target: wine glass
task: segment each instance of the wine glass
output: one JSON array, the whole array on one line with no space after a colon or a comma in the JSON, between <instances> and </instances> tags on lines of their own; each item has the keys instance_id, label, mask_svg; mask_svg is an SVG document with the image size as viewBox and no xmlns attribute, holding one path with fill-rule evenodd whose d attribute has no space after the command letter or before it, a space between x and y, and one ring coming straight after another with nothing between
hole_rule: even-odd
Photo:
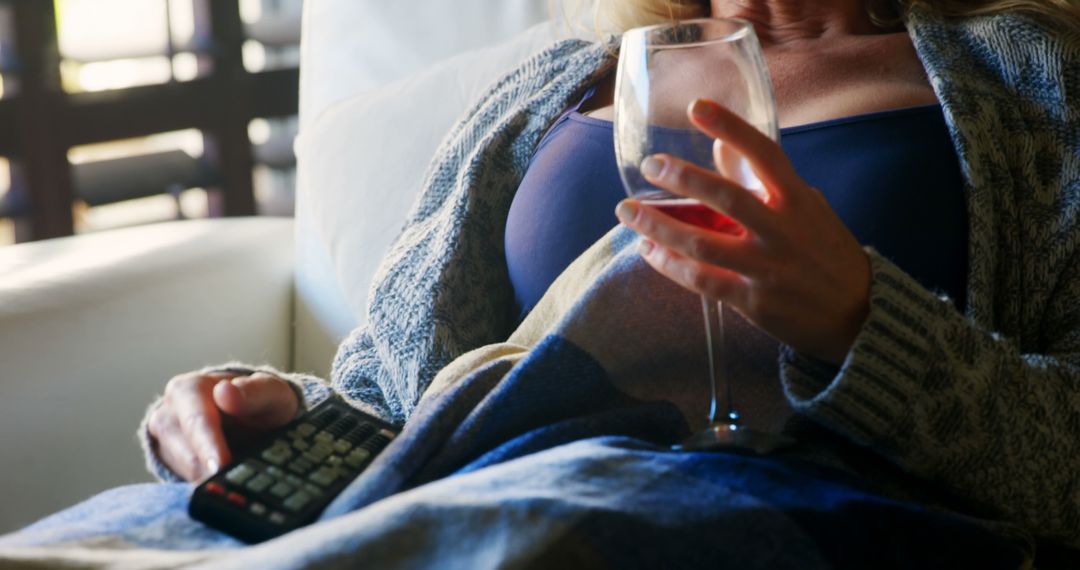
<instances>
[{"instance_id":1,"label":"wine glass","mask_svg":"<svg viewBox=\"0 0 1080 570\"><path fill-rule=\"evenodd\" d=\"M642 162L650 156L662 152L717 171L768 201L766 190L745 159L733 149L697 130L689 121L687 109L696 99L709 99L724 106L776 141L779 135L771 81L754 28L747 20L707 18L681 21L629 30L622 38L616 82L614 121L616 159L628 195L681 221L718 232L738 234L744 231L735 221L695 200L672 194L649 183L641 173ZM675 449L747 449L765 453L787 440L783 436L750 430L742 425L734 405L724 352L724 306L702 295L709 363L711 398L707 426Z\"/></svg>"}]
</instances>

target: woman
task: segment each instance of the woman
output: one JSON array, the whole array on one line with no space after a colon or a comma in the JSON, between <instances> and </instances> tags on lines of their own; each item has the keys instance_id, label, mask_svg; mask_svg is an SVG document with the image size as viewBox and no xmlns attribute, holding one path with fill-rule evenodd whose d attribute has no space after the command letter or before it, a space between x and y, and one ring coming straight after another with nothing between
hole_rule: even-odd
<instances>
[{"instance_id":1,"label":"woman","mask_svg":"<svg viewBox=\"0 0 1080 570\"><path fill-rule=\"evenodd\" d=\"M773 198L767 207L724 179L666 156L653 157L644 167L656 184L725 212L749 229L743 238L708 234L627 199L618 204L618 220L644 236L640 255L657 271L685 288L723 300L745 317L767 351L780 344L779 379L791 410L830 431L802 433L852 473L871 468L889 480L879 491L1011 524L1041 539L1079 546L1080 499L1072 481L1080 451L1080 311L1080 231L1077 222L1077 115L1065 96L1080 85L1076 69L1080 9L1071 2L915 2L867 6L862 0L761 0L756 2L623 0L601 4L609 19L628 27L679 16L743 17L754 23L772 73L782 126L797 147L808 131L839 133L836 139L811 139L800 148L776 145L710 101L698 101L689 112L700 129L736 147L752 162ZM566 116L599 127L610 115L612 58L602 45L549 51L505 80L451 133L429 175L428 189L379 277L368 326L345 341L335 362L333 387L356 405L400 422L411 416L439 370L476 347L503 341L534 304L561 271L615 220L573 230L572 245L558 244L561 258L530 248L567 228L524 223L523 218L570 220L560 216L601 200L569 192L554 197L539 192L560 175L569 189L597 182L568 165L559 173L553 147L581 156ZM182 375L170 381L144 428L151 467L164 478L194 480L210 474L231 457L227 440L280 425L331 389L316 379L236 368ZM863 170L816 150L886 147L902 154L871 153ZM894 207L936 211L913 231L896 234ZM503 134L476 151L477 134ZM610 185L604 191L610 208L623 190ZM436 379L436 396L450 390ZM925 166L930 176L911 176Z\"/></svg>"}]
</instances>

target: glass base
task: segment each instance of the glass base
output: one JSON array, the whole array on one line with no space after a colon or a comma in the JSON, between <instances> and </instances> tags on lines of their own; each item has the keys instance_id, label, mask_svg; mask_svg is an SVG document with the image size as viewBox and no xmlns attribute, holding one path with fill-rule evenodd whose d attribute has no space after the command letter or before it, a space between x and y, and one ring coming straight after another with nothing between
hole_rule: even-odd
<instances>
[{"instance_id":1,"label":"glass base","mask_svg":"<svg viewBox=\"0 0 1080 570\"><path fill-rule=\"evenodd\" d=\"M671 447L676 451L724 451L747 452L759 454L766 454L794 443L794 439L784 435L757 431L744 427L728 424L716 423L695 434L680 444Z\"/></svg>"}]
</instances>

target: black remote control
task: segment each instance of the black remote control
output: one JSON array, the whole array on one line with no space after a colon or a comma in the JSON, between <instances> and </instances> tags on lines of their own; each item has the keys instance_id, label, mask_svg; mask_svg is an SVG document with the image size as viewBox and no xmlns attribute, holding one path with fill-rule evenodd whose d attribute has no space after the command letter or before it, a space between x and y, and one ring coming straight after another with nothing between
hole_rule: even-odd
<instances>
[{"instance_id":1,"label":"black remote control","mask_svg":"<svg viewBox=\"0 0 1080 570\"><path fill-rule=\"evenodd\" d=\"M314 521L332 499L363 471L371 461L397 434L395 428L386 422L353 408L336 397L331 397L269 436L250 452L238 457L196 488L189 504L189 513L191 517L248 543L256 543L276 537Z\"/></svg>"}]
</instances>

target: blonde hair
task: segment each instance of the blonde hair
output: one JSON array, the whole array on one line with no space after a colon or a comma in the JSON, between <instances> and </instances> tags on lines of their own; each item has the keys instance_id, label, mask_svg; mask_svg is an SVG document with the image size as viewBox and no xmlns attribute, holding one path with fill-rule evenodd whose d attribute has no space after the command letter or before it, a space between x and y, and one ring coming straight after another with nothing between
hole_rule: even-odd
<instances>
[{"instance_id":1,"label":"blonde hair","mask_svg":"<svg viewBox=\"0 0 1080 570\"><path fill-rule=\"evenodd\" d=\"M1034 16L1049 24L1080 31L1080 0L882 0L881 4L889 8L888 13L868 8L875 23L886 28L901 23L913 8L924 8L946 17L965 17L998 14L1008 12L1020 12ZM631 28L674 20L708 16L711 10L710 2L706 0L564 0L574 10L580 11L591 5L595 11L595 25L603 32L620 33Z\"/></svg>"}]
</instances>

